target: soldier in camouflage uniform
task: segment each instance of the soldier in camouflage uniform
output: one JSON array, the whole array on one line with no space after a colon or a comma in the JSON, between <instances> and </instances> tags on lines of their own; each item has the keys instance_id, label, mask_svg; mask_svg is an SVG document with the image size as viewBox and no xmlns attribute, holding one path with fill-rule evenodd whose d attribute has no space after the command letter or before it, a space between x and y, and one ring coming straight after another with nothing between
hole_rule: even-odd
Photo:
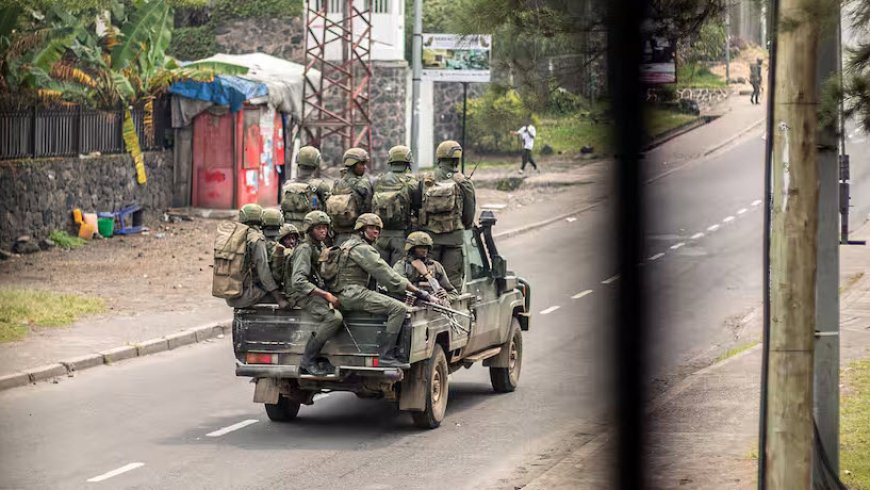
<instances>
[{"instance_id":1,"label":"soldier in camouflage uniform","mask_svg":"<svg viewBox=\"0 0 870 490\"><path fill-rule=\"evenodd\" d=\"M281 295L270 269L266 240L262 232L259 228L262 224L263 208L256 204L247 204L239 210L239 222L249 227L246 237L246 246L244 262L245 272L242 289L242 293L239 297L226 299L227 304L234 308L246 308L254 305L269 296L282 308L289 308L291 304Z\"/></svg>"},{"instance_id":2,"label":"soldier in camouflage uniform","mask_svg":"<svg viewBox=\"0 0 870 490\"><path fill-rule=\"evenodd\" d=\"M291 256L298 243L300 236L298 229L293 224L283 224L280 228L275 238L276 244L273 250L270 254L270 267L274 278L279 287L284 291L284 268L286 259Z\"/></svg>"},{"instance_id":3,"label":"soldier in camouflage uniform","mask_svg":"<svg viewBox=\"0 0 870 490\"><path fill-rule=\"evenodd\" d=\"M299 368L313 375L324 375L333 373L335 368L329 365L318 365L314 361L326 341L337 333L343 323L343 318L339 310L340 304L338 298L326 290L319 273L319 259L324 247L324 243L329 233L330 219L323 211L312 211L303 218L302 229L305 238L285 260L284 267L284 290L295 305L306 310L313 320L321 324L307 341Z\"/></svg>"},{"instance_id":4,"label":"soldier in camouflage uniform","mask_svg":"<svg viewBox=\"0 0 870 490\"><path fill-rule=\"evenodd\" d=\"M393 265L404 255L403 244L406 234L410 231L412 215L416 215L420 208L422 196L420 183L414 175L409 172L413 159L411 150L406 146L393 146L389 151L389 170L377 178L373 186L374 194L372 205L372 212L380 217L384 223L384 228L376 244L381 256L388 264Z\"/></svg>"},{"instance_id":5,"label":"soldier in camouflage uniform","mask_svg":"<svg viewBox=\"0 0 870 490\"><path fill-rule=\"evenodd\" d=\"M394 271L406 278L414 285L432 292L442 299L452 300L458 298L458 293L450 282L442 265L428 256L433 244L432 238L427 233L420 231L410 233L405 242L404 248L406 255L394 265ZM413 265L418 259L426 270L425 275Z\"/></svg>"},{"instance_id":6,"label":"soldier in camouflage uniform","mask_svg":"<svg viewBox=\"0 0 870 490\"><path fill-rule=\"evenodd\" d=\"M451 284L461 290L464 278L463 231L472 228L476 209L476 198L473 184L457 169L462 155L462 147L455 141L449 140L441 143L436 149L437 167L432 175L423 176L423 195L420 216L420 226L432 237L433 243L431 258L441 263L446 271Z\"/></svg>"},{"instance_id":7,"label":"soldier in camouflage uniform","mask_svg":"<svg viewBox=\"0 0 870 490\"><path fill-rule=\"evenodd\" d=\"M261 230L268 241L272 244L277 244L277 235L281 226L284 224L285 220L281 210L269 208L264 210L262 216L262 221Z\"/></svg>"},{"instance_id":8,"label":"soldier in camouflage uniform","mask_svg":"<svg viewBox=\"0 0 870 490\"><path fill-rule=\"evenodd\" d=\"M339 245L353 234L353 228L356 220L360 215L371 211L373 192L372 183L365 174L369 158L368 153L360 148L350 148L343 156L343 162L346 172L334 182L332 192L327 203L327 212L332 220L333 229L335 233L334 244Z\"/></svg>"},{"instance_id":9,"label":"soldier in camouflage uniform","mask_svg":"<svg viewBox=\"0 0 870 490\"><path fill-rule=\"evenodd\" d=\"M297 176L284 183L282 190L282 199L281 206L286 222L300 228L305 215L309 212L315 210L325 210L326 202L330 193L330 184L326 180L316 177L321 161L321 154L317 148L310 146L304 146L298 150L296 161L297 167Z\"/></svg>"},{"instance_id":10,"label":"soldier in camouflage uniform","mask_svg":"<svg viewBox=\"0 0 870 490\"><path fill-rule=\"evenodd\" d=\"M408 280L395 272L380 256L376 248L372 245L378 238L383 225L377 214L365 213L358 218L354 228L356 233L339 247L337 275L329 282L330 289L336 292L345 311L363 311L375 314L386 314L387 319L384 331L380 333L378 339L379 366L405 368L409 366L396 359L394 350L400 330L408 315L407 306L402 302L373 290L375 281L380 286L395 294L409 291L425 301L441 303L437 298L411 284Z\"/></svg>"}]
</instances>

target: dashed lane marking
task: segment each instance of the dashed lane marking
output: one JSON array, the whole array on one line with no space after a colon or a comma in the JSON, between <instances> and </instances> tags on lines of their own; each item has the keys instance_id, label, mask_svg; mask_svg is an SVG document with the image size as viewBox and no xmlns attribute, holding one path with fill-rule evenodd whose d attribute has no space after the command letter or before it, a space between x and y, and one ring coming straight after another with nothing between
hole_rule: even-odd
<instances>
[{"instance_id":1,"label":"dashed lane marking","mask_svg":"<svg viewBox=\"0 0 870 490\"><path fill-rule=\"evenodd\" d=\"M690 239L695 240L699 239L705 236L703 232L698 232L690 237Z\"/></svg>"},{"instance_id":2,"label":"dashed lane marking","mask_svg":"<svg viewBox=\"0 0 870 490\"><path fill-rule=\"evenodd\" d=\"M723 219L723 223L727 223L732 221L735 219L734 216L727 216L727 217Z\"/></svg>"},{"instance_id":3,"label":"dashed lane marking","mask_svg":"<svg viewBox=\"0 0 870 490\"><path fill-rule=\"evenodd\" d=\"M121 467L98 476L88 479L87 482L94 483L100 482L141 467L145 465L145 463L139 462L134 462Z\"/></svg>"},{"instance_id":4,"label":"dashed lane marking","mask_svg":"<svg viewBox=\"0 0 870 490\"><path fill-rule=\"evenodd\" d=\"M590 289L583 291L572 296L571 295L571 299L579 299L592 293L594 291Z\"/></svg>"},{"instance_id":5,"label":"dashed lane marking","mask_svg":"<svg viewBox=\"0 0 870 490\"><path fill-rule=\"evenodd\" d=\"M559 306L552 306L548 308L539 312L539 314L544 315L546 315L555 311L559 309L561 307Z\"/></svg>"},{"instance_id":6,"label":"dashed lane marking","mask_svg":"<svg viewBox=\"0 0 870 490\"><path fill-rule=\"evenodd\" d=\"M736 214L739 215L741 215L747 212L747 208L742 208L738 210Z\"/></svg>"},{"instance_id":7,"label":"dashed lane marking","mask_svg":"<svg viewBox=\"0 0 870 490\"><path fill-rule=\"evenodd\" d=\"M719 224L714 224L707 228L708 231L712 232L717 230L720 226Z\"/></svg>"},{"instance_id":8,"label":"dashed lane marking","mask_svg":"<svg viewBox=\"0 0 870 490\"><path fill-rule=\"evenodd\" d=\"M600 282L603 284L609 284L619 279L619 274L617 274Z\"/></svg>"},{"instance_id":9,"label":"dashed lane marking","mask_svg":"<svg viewBox=\"0 0 870 490\"><path fill-rule=\"evenodd\" d=\"M649 261L654 261L664 256L665 254L666 253L660 252L648 258Z\"/></svg>"},{"instance_id":10,"label":"dashed lane marking","mask_svg":"<svg viewBox=\"0 0 870 490\"><path fill-rule=\"evenodd\" d=\"M669 247L671 248L669 249L676 250L680 248L686 244L684 242L680 242Z\"/></svg>"},{"instance_id":11,"label":"dashed lane marking","mask_svg":"<svg viewBox=\"0 0 870 490\"><path fill-rule=\"evenodd\" d=\"M578 219L575 217L569 217L565 219L567 220L566 221L570 223L575 221Z\"/></svg>"},{"instance_id":12,"label":"dashed lane marking","mask_svg":"<svg viewBox=\"0 0 870 490\"><path fill-rule=\"evenodd\" d=\"M751 203L752 206L757 206L761 204L763 202L760 200L756 200Z\"/></svg>"},{"instance_id":13,"label":"dashed lane marking","mask_svg":"<svg viewBox=\"0 0 870 490\"><path fill-rule=\"evenodd\" d=\"M258 422L258 420L253 419L249 419L209 433L205 436L212 437L219 437L231 432L238 430Z\"/></svg>"}]
</instances>

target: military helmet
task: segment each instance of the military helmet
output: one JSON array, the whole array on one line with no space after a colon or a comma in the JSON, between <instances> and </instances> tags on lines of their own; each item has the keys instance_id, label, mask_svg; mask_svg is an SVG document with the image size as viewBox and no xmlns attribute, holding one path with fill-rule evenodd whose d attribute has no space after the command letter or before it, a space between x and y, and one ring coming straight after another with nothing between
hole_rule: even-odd
<instances>
[{"instance_id":1,"label":"military helmet","mask_svg":"<svg viewBox=\"0 0 870 490\"><path fill-rule=\"evenodd\" d=\"M302 224L302 233L308 233L310 229L316 226L321 224L330 225L331 221L330 217L324 212L319 210L315 210L308 213L304 216Z\"/></svg>"},{"instance_id":2,"label":"military helmet","mask_svg":"<svg viewBox=\"0 0 870 490\"><path fill-rule=\"evenodd\" d=\"M360 162L367 162L369 159L369 155L364 149L360 148L351 148L346 151L343 156L343 160L344 166L349 167L353 166Z\"/></svg>"},{"instance_id":3,"label":"military helmet","mask_svg":"<svg viewBox=\"0 0 870 490\"><path fill-rule=\"evenodd\" d=\"M319 167L321 160L321 154L319 150L312 146L305 146L301 148L297 154L296 162L298 166L305 167L315 168Z\"/></svg>"},{"instance_id":4,"label":"military helmet","mask_svg":"<svg viewBox=\"0 0 870 490\"><path fill-rule=\"evenodd\" d=\"M439 144L436 150L436 159L440 160L443 159L459 159L462 155L462 147L458 142L451 140L446 140Z\"/></svg>"},{"instance_id":5,"label":"military helmet","mask_svg":"<svg viewBox=\"0 0 870 490\"><path fill-rule=\"evenodd\" d=\"M301 235L298 229L294 224L286 223L280 226L277 236L277 239L279 242L287 236L292 234L297 236L297 239Z\"/></svg>"},{"instance_id":6,"label":"military helmet","mask_svg":"<svg viewBox=\"0 0 870 490\"><path fill-rule=\"evenodd\" d=\"M277 209L270 208L263 210L262 215L262 225L265 227L279 227L284 224L284 217L282 212Z\"/></svg>"},{"instance_id":7,"label":"military helmet","mask_svg":"<svg viewBox=\"0 0 870 490\"><path fill-rule=\"evenodd\" d=\"M376 226L383 229L383 223L380 217L373 213L362 213L357 219L353 230L359 230L367 226Z\"/></svg>"},{"instance_id":8,"label":"military helmet","mask_svg":"<svg viewBox=\"0 0 870 490\"><path fill-rule=\"evenodd\" d=\"M421 231L416 231L409 234L405 241L404 248L405 252L409 252L412 248L422 246L431 248L433 245L433 241L431 237L428 233Z\"/></svg>"},{"instance_id":9,"label":"military helmet","mask_svg":"<svg viewBox=\"0 0 870 490\"><path fill-rule=\"evenodd\" d=\"M410 164L413 160L411 149L409 147L402 145L398 145L393 147L389 149L389 158L388 163L392 164L397 163L403 163Z\"/></svg>"},{"instance_id":10,"label":"military helmet","mask_svg":"<svg viewBox=\"0 0 870 490\"><path fill-rule=\"evenodd\" d=\"M263 209L260 205L253 203L243 205L239 212L239 222L243 224L261 224L263 216Z\"/></svg>"}]
</instances>

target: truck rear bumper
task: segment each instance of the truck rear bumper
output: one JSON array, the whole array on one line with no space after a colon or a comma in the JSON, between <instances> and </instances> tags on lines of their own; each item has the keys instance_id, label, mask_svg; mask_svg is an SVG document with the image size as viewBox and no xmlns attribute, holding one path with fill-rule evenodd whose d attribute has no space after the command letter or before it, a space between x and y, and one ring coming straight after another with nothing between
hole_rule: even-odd
<instances>
[{"instance_id":1,"label":"truck rear bumper","mask_svg":"<svg viewBox=\"0 0 870 490\"><path fill-rule=\"evenodd\" d=\"M403 378L403 374L402 370L394 368L365 367L357 366L339 366L339 375L321 377L304 374L300 374L297 365L270 365L266 364L258 365L236 363L236 376L263 378L295 378L310 379L333 380L341 380L352 374L362 376L380 377L395 381L399 381Z\"/></svg>"}]
</instances>

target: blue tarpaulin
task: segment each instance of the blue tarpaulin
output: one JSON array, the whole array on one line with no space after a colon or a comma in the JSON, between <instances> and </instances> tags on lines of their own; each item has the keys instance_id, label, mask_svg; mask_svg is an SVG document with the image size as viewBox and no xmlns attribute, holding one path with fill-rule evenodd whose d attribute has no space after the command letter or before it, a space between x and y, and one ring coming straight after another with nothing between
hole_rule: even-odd
<instances>
[{"instance_id":1,"label":"blue tarpaulin","mask_svg":"<svg viewBox=\"0 0 870 490\"><path fill-rule=\"evenodd\" d=\"M236 76L226 75L217 75L212 82L204 82L192 80L186 80L173 83L169 88L168 92L192 99L212 102L217 105L228 106L231 112L238 112L246 100L268 96L269 91L266 84L245 79Z\"/></svg>"}]
</instances>

